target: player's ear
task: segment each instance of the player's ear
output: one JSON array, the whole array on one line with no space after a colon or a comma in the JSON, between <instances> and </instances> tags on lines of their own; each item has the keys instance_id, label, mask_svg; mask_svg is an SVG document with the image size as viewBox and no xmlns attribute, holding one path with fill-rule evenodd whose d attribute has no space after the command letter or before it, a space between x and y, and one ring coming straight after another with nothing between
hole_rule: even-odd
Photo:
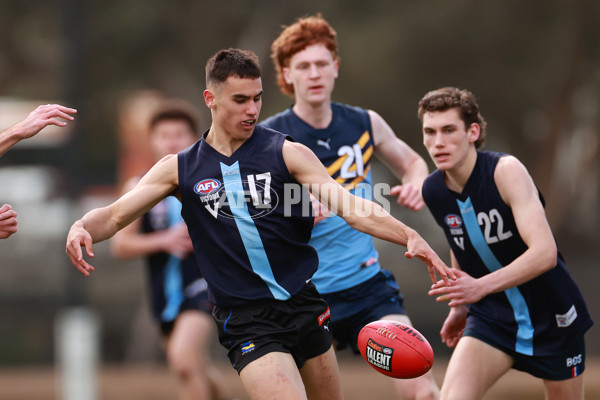
<instances>
[{"instance_id":1,"label":"player's ear","mask_svg":"<svg viewBox=\"0 0 600 400\"><path fill-rule=\"evenodd\" d=\"M468 134L468 139L469 143L475 143L479 138L481 130L480 125L477 123L472 123L469 127L467 132Z\"/></svg>"},{"instance_id":2,"label":"player's ear","mask_svg":"<svg viewBox=\"0 0 600 400\"><path fill-rule=\"evenodd\" d=\"M287 67L283 67L282 70L282 75L286 84L291 85L292 83L290 76L290 69Z\"/></svg>"},{"instance_id":3,"label":"player's ear","mask_svg":"<svg viewBox=\"0 0 600 400\"><path fill-rule=\"evenodd\" d=\"M213 92L211 89L207 89L203 92L203 96L206 104L210 109L214 108L215 101L215 97Z\"/></svg>"},{"instance_id":4,"label":"player's ear","mask_svg":"<svg viewBox=\"0 0 600 400\"><path fill-rule=\"evenodd\" d=\"M339 58L335 58L333 63L334 65L334 72L335 70L334 78L337 78L339 74L339 66L340 66L339 62Z\"/></svg>"}]
</instances>

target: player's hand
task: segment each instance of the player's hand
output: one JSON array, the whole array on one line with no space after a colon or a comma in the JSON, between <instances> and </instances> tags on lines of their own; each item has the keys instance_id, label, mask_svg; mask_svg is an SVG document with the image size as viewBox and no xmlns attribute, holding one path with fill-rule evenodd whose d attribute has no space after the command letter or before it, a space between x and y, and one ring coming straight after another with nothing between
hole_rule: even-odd
<instances>
[{"instance_id":1,"label":"player's hand","mask_svg":"<svg viewBox=\"0 0 600 400\"><path fill-rule=\"evenodd\" d=\"M471 304L476 302L487 295L482 288L477 279L472 277L462 270L457 269L453 269L457 279L453 282L451 286L444 285L444 282L440 281L431 286L431 290L427 293L431 296L438 296L436 299L437 302L448 302L449 307L453 307Z\"/></svg>"},{"instance_id":2,"label":"player's hand","mask_svg":"<svg viewBox=\"0 0 600 400\"><path fill-rule=\"evenodd\" d=\"M411 183L406 183L408 184L399 185L392 187L390 191L390 195L397 196L396 200L398 204L404 207L413 211L418 211L424 207L425 203L422 197L421 192L418 188Z\"/></svg>"},{"instance_id":3,"label":"player's hand","mask_svg":"<svg viewBox=\"0 0 600 400\"><path fill-rule=\"evenodd\" d=\"M313 207L314 223L315 225L325 219L334 214L315 197L311 193L310 195L311 202Z\"/></svg>"},{"instance_id":4,"label":"player's hand","mask_svg":"<svg viewBox=\"0 0 600 400\"><path fill-rule=\"evenodd\" d=\"M92 238L88 231L85 230L81 221L77 221L72 226L67 237L66 248L66 252L73 265L83 274L86 276L90 276L90 271L94 271L94 267L85 261L83 257L82 247L86 249L86 254L90 257L94 257L92 241L93 242Z\"/></svg>"},{"instance_id":5,"label":"player's hand","mask_svg":"<svg viewBox=\"0 0 600 400\"><path fill-rule=\"evenodd\" d=\"M447 285L450 285L450 279L457 279L452 269L448 267L430 247L424 239L413 230L409 235L406 247L408 248L404 255L408 258L417 257L427 265L428 271L431 279L434 284L437 282L436 273L442 278L441 282L443 282Z\"/></svg>"},{"instance_id":6,"label":"player's hand","mask_svg":"<svg viewBox=\"0 0 600 400\"><path fill-rule=\"evenodd\" d=\"M44 128L49 125L54 125L62 127L66 126L67 122L60 119L59 118L69 121L74 121L72 114L78 113L76 109L71 108L56 104L48 104L39 106L29 114L27 118L14 126L20 133L22 139L30 138L35 135Z\"/></svg>"},{"instance_id":7,"label":"player's hand","mask_svg":"<svg viewBox=\"0 0 600 400\"><path fill-rule=\"evenodd\" d=\"M164 231L164 239L161 241L163 245L163 251L167 252L180 258L184 258L185 256L193 251L193 246L187 227L184 223L180 223Z\"/></svg>"},{"instance_id":8,"label":"player's hand","mask_svg":"<svg viewBox=\"0 0 600 400\"><path fill-rule=\"evenodd\" d=\"M444 322L440 332L441 340L450 348L455 347L462 335L466 325L467 306L463 306L452 308L449 314Z\"/></svg>"},{"instance_id":9,"label":"player's hand","mask_svg":"<svg viewBox=\"0 0 600 400\"><path fill-rule=\"evenodd\" d=\"M12 208L9 204L4 204L0 209L0 239L4 239L9 237L13 234L17 232L17 214Z\"/></svg>"}]
</instances>

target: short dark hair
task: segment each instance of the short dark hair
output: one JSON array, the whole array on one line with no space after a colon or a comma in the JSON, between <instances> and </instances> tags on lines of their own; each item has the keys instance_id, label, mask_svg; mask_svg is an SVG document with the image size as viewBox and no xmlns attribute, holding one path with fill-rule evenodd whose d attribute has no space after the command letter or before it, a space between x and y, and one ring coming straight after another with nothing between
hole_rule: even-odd
<instances>
[{"instance_id":1,"label":"short dark hair","mask_svg":"<svg viewBox=\"0 0 600 400\"><path fill-rule=\"evenodd\" d=\"M258 57L251 51L232 48L224 49L219 51L209 59L206 65L206 85L208 86L212 83L223 83L231 76L235 76L241 78L247 78L256 79L261 77L260 67Z\"/></svg>"},{"instance_id":2,"label":"short dark hair","mask_svg":"<svg viewBox=\"0 0 600 400\"><path fill-rule=\"evenodd\" d=\"M478 139L475 143L475 147L479 149L485 144L487 123L479 111L479 106L473 93L465 89L460 89L453 87L445 87L428 92L419 102L418 117L423 122L423 115L427 112L445 111L456 107L459 111L461 119L464 121L466 130L473 123L477 123L480 127L480 134Z\"/></svg>"},{"instance_id":3,"label":"short dark hair","mask_svg":"<svg viewBox=\"0 0 600 400\"><path fill-rule=\"evenodd\" d=\"M194 135L198 135L199 113L191 104L184 100L178 99L170 99L162 102L151 115L149 125L150 133L158 123L165 121L182 121L187 124Z\"/></svg>"}]
</instances>

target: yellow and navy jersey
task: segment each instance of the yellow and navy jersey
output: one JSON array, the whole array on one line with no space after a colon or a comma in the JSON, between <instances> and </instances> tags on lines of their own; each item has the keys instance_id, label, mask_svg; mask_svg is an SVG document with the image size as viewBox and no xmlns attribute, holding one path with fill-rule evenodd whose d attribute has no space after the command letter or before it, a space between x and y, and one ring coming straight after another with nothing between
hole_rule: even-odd
<instances>
[{"instance_id":1,"label":"yellow and navy jersey","mask_svg":"<svg viewBox=\"0 0 600 400\"><path fill-rule=\"evenodd\" d=\"M297 116L290 108L263 121L261 125L288 134L297 142L304 144L313 151L326 168L330 176L352 193L372 201L372 187L371 160L374 150L374 143L370 119L367 110L361 108L333 102L331 103L333 114L331 124L325 129L315 129ZM315 224L310 243L319 253L319 267L312 280L320 293L331 293L350 288L364 282L374 276L380 269L377 252L371 237L350 227L341 217L333 216Z\"/></svg>"},{"instance_id":2,"label":"yellow and navy jersey","mask_svg":"<svg viewBox=\"0 0 600 400\"><path fill-rule=\"evenodd\" d=\"M544 356L554 354L567 347L572 339L586 331L593 324L584 299L568 270L561 254L559 252L556 267L523 284L498 293L491 294L470 306L466 325L504 347L526 355ZM457 193L446 188L442 171L436 170L425 181L423 188L423 197L434 218L443 230L461 268L476 279L506 266L528 249L520 235L510 207L502 200L494 180L494 172L499 159L506 154L490 152L478 152L476 164L462 192Z\"/></svg>"},{"instance_id":3,"label":"yellow and navy jersey","mask_svg":"<svg viewBox=\"0 0 600 400\"><path fill-rule=\"evenodd\" d=\"M187 225L201 271L208 284L209 301L221 309L239 307L254 301L269 300L287 300L303 288L316 270L318 263L317 252L308 244L314 221L307 192L291 176L283 159L282 148L287 136L257 125L252 135L230 156L223 155L205 142L205 136L193 145L178 154L179 187L182 203L182 215Z\"/></svg>"}]
</instances>

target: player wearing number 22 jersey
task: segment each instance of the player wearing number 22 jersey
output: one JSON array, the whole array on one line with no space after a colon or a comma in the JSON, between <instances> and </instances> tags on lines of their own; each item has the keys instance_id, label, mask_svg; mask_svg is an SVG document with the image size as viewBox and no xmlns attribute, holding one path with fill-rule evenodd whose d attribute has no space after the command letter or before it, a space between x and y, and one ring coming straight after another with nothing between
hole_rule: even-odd
<instances>
[{"instance_id":1,"label":"player wearing number 22 jersey","mask_svg":"<svg viewBox=\"0 0 600 400\"><path fill-rule=\"evenodd\" d=\"M558 253L556 267L525 283L499 293L491 294L470 305L465 332L475 332L496 346L529 356L544 356L559 353L568 346L573 339L583 334L592 324L585 302L576 284L569 273L562 255ZM476 164L462 192L456 193L446 187L442 171L437 170L428 177L423 186L423 196L436 221L442 228L461 269L476 279L510 263L528 248L519 235L511 209L503 202L494 180L494 171L499 160L505 154L490 152L478 151Z\"/></svg>"}]
</instances>

